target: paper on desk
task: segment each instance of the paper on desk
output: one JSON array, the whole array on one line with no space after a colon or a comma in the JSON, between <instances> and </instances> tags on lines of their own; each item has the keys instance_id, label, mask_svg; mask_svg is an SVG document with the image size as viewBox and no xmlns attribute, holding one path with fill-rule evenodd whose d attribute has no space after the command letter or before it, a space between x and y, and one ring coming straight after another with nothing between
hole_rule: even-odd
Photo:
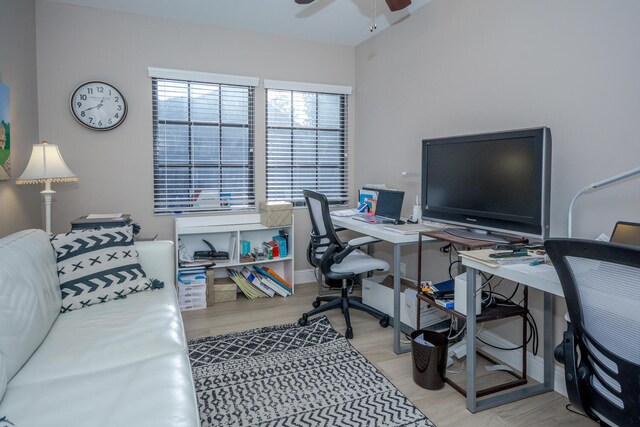
<instances>
[{"instance_id":1,"label":"paper on desk","mask_svg":"<svg viewBox=\"0 0 640 427\"><path fill-rule=\"evenodd\" d=\"M531 265L526 263L524 264L513 264L509 265L510 269L514 270L528 274L537 274L551 272L556 272L553 266L542 263L537 265Z\"/></svg>"},{"instance_id":2,"label":"paper on desk","mask_svg":"<svg viewBox=\"0 0 640 427\"><path fill-rule=\"evenodd\" d=\"M112 213L110 214L91 214L87 215L87 219L115 219L123 217L123 213Z\"/></svg>"}]
</instances>

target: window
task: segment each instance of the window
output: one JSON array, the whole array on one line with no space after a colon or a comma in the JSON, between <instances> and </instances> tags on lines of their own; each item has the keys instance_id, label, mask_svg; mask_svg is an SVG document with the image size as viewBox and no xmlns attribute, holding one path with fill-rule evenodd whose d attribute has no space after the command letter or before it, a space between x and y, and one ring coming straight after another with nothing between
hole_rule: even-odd
<instances>
[{"instance_id":1,"label":"window","mask_svg":"<svg viewBox=\"0 0 640 427\"><path fill-rule=\"evenodd\" d=\"M298 84L285 82L265 81L266 93L266 196L268 200L288 200L299 206L304 205L303 189L311 189L324 193L331 204L342 204L348 202L347 115L347 94L351 89L331 86ZM335 93L334 88L338 88L339 93Z\"/></svg>"},{"instance_id":2,"label":"window","mask_svg":"<svg viewBox=\"0 0 640 427\"><path fill-rule=\"evenodd\" d=\"M167 213L180 213L227 210L252 208L255 204L254 183L254 104L256 79L247 84L246 78L150 68L149 72L152 78L154 173L154 212L158 214Z\"/></svg>"}]
</instances>

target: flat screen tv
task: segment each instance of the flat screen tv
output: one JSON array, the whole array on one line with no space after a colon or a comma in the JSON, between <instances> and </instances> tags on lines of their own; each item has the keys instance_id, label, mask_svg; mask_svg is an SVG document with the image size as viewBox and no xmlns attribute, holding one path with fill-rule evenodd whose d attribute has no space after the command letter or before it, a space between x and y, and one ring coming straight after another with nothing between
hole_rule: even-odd
<instances>
[{"instance_id":1,"label":"flat screen tv","mask_svg":"<svg viewBox=\"0 0 640 427\"><path fill-rule=\"evenodd\" d=\"M464 228L448 228L444 230L458 236L481 240L500 242L508 241L500 233L543 240L548 237L549 223L549 206L551 155L551 135L548 127L491 133L448 137L422 140L422 216L424 220L456 225Z\"/></svg>"}]
</instances>

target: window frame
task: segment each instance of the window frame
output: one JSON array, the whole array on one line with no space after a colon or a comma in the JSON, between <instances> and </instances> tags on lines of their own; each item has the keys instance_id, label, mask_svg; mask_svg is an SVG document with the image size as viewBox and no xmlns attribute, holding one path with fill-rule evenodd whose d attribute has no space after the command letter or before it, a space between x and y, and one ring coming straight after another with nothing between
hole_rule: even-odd
<instances>
[{"instance_id":1,"label":"window frame","mask_svg":"<svg viewBox=\"0 0 640 427\"><path fill-rule=\"evenodd\" d=\"M255 106L257 79L251 78L176 70L154 69L150 67L149 72L152 82L152 112L154 211L155 215L197 214L210 212L255 210L256 201L255 168ZM247 190L241 197L247 202L234 206L232 202L225 206L220 196L220 206L196 207L189 199L200 186L197 182L198 171L209 170L219 178L217 188L206 188L221 195L226 193L222 179L225 169L243 169L246 173L243 183ZM187 93L186 107L187 111L186 120L174 119L160 119L158 115L160 102L158 85L161 81L182 83L186 85ZM162 125L187 127L186 139L188 155L186 161L174 161L159 158L159 148L161 140L159 133ZM217 101L217 114L216 121L192 120L193 85L208 85L217 86L219 95ZM223 98L222 94L225 87L246 89L247 93L246 101L247 115L247 123L224 122ZM217 127L218 146L217 161L198 161L194 158L198 139L194 131L194 127ZM247 129L247 145L241 161L225 161L223 155L225 144L222 136L225 129ZM173 206L168 199L168 190L172 187L166 184L162 185L157 182L172 169L184 169L188 181L185 185L184 193L180 193L181 203L185 207ZM167 171L163 175L162 170Z\"/></svg>"},{"instance_id":2,"label":"window frame","mask_svg":"<svg viewBox=\"0 0 640 427\"><path fill-rule=\"evenodd\" d=\"M270 175L278 171L289 168L291 170L290 175L288 192L292 195L296 192L294 169L315 169L315 183L317 188L321 170L338 168L340 177L339 181L335 188L341 195L338 200L329 198L329 204L338 206L349 204L349 156L348 111L350 87L268 81L265 81L265 179L265 195L267 200L278 200L277 197L270 196ZM270 165L269 153L270 145L270 134L272 130L290 132L289 157L289 164L280 166L276 165ZM315 95L315 117L313 117L314 127L296 126L295 121L294 97L296 93L311 93ZM288 124L270 124L270 103L269 94L270 90L289 92L291 109ZM296 131L313 131L315 148L314 153L316 160L315 164L296 163L295 154ZM319 127L320 117L319 100L321 95L339 96L340 100L337 120L340 124L339 128ZM339 161L329 164L323 164L319 162L321 146L321 135L322 131L331 132L337 132L339 136L340 154ZM291 202L297 207L306 207L306 200L294 198Z\"/></svg>"}]
</instances>

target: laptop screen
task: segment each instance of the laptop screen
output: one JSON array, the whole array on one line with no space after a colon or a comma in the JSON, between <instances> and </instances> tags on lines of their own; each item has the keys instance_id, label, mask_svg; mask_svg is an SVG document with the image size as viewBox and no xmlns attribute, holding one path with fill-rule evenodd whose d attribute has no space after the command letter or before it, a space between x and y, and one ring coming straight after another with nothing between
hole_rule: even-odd
<instances>
[{"instance_id":1,"label":"laptop screen","mask_svg":"<svg viewBox=\"0 0 640 427\"><path fill-rule=\"evenodd\" d=\"M640 223L636 223L620 221L618 221L615 226L611 237L610 242L631 245L640 246Z\"/></svg>"},{"instance_id":2,"label":"laptop screen","mask_svg":"<svg viewBox=\"0 0 640 427\"><path fill-rule=\"evenodd\" d=\"M404 192L402 191L379 189L375 189L378 193L378 197L376 206L375 215L395 219L400 219L402 207L404 196Z\"/></svg>"}]
</instances>

